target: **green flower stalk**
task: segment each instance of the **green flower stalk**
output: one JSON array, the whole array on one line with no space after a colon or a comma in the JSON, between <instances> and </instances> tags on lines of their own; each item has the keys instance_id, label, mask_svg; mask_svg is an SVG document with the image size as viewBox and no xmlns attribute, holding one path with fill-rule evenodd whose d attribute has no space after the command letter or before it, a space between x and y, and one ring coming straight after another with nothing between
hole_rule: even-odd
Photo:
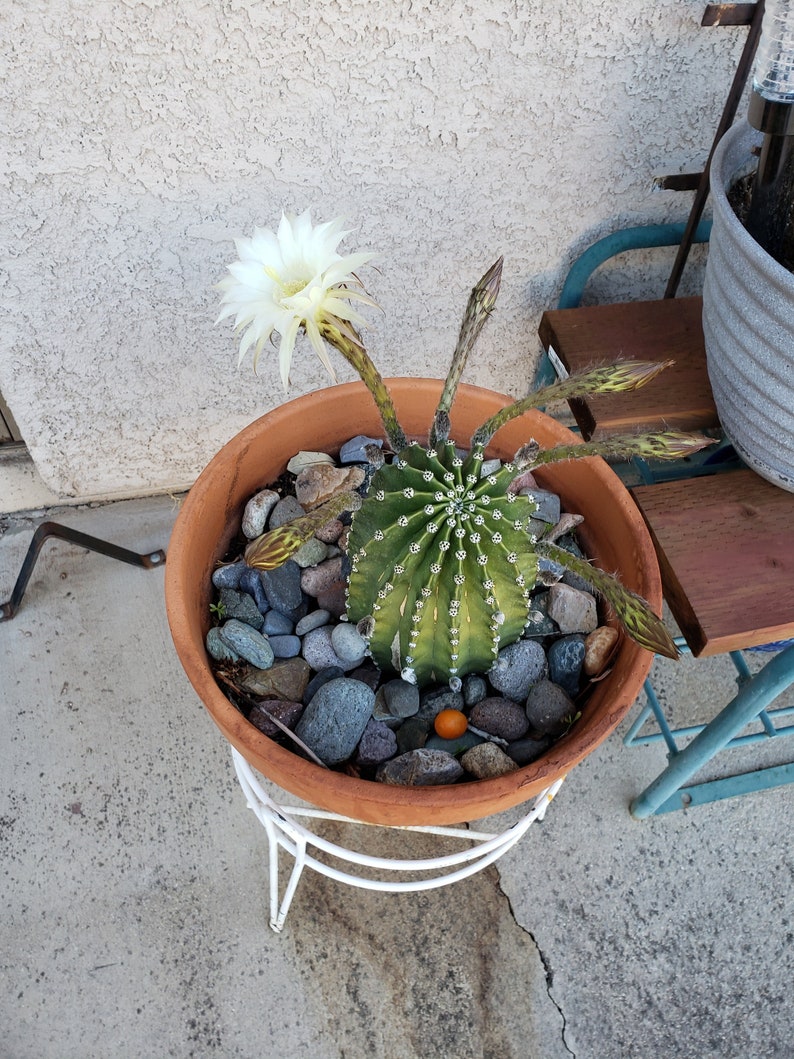
<instances>
[{"instance_id":1,"label":"green flower stalk","mask_svg":"<svg viewBox=\"0 0 794 1059\"><path fill-rule=\"evenodd\" d=\"M386 674L397 674L417 684L459 682L468 672L487 672L502 648L518 640L529 623L540 558L554 561L585 579L606 601L632 640L652 651L675 658L678 652L664 625L645 602L614 578L549 541L537 540L533 533L536 501L513 488L517 476L525 469L564 460L599 455L678 458L711 443L706 437L679 432L657 432L543 450L531 439L500 469L483 475L486 445L500 428L525 412L554 400L631 390L648 383L668 365L628 360L588 371L543 388L496 413L474 433L468 452L461 452L449 439L449 415L466 361L495 304L502 272L501 257L472 290L444 388L428 436L428 444L407 443L388 391L352 325L352 316L339 308L346 286L334 289L330 312L319 310L311 325L313 337L336 348L364 380L379 410L394 459L375 470L366 498L349 492L250 543L244 559L255 568L270 569L284 562L322 525L345 510L353 513L349 542L350 569L346 616L367 637L372 658ZM246 307L244 294L225 281L226 300L257 336L272 324L272 313L261 328ZM282 324L292 336L301 325L309 334L310 324L298 316ZM306 301L293 292L300 313ZM335 237L342 222L333 222L330 230Z\"/></svg>"}]
</instances>

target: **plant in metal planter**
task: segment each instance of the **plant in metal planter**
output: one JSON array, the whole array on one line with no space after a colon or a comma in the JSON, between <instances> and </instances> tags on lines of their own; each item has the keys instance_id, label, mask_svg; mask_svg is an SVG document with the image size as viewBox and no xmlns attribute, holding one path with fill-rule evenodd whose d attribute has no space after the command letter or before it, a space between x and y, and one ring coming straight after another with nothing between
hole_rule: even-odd
<instances>
[{"instance_id":1,"label":"plant in metal planter","mask_svg":"<svg viewBox=\"0 0 794 1059\"><path fill-rule=\"evenodd\" d=\"M370 653L381 670L420 685L449 682L455 688L466 673L487 671L502 648L518 640L530 620L531 593L547 564L559 564L588 581L608 602L630 636L644 648L674 657L677 652L666 628L644 601L610 576L552 542L537 539L533 532L534 497L521 486L521 475L540 465L592 455L678 457L709 443L705 438L680 432L655 433L543 450L529 437L512 460L495 468L484 466L487 444L498 430L521 414L555 400L634 389L650 381L665 365L625 361L552 384L498 412L479 427L461 450L450 437L450 411L468 356L497 299L502 267L501 259L489 269L471 293L448 376L425 443L408 442L385 384L365 350L358 329L363 322L350 302L371 303L354 273L372 254L338 255L335 250L343 234L340 220L313 227L308 212L296 218L283 217L277 235L256 229L253 239L237 241L240 256L221 285L224 293L223 317L232 315L242 335L240 357L253 345L256 362L274 330L281 334L280 369L286 386L296 335L303 328L325 365L330 368L325 342L335 348L357 371L378 406L392 460L371 452L383 464L375 471L365 497L345 491L309 513L252 541L244 551L247 565L266 570L282 565L323 525L345 511L351 512L347 617L368 641Z\"/></svg>"},{"instance_id":2,"label":"plant in metal planter","mask_svg":"<svg viewBox=\"0 0 794 1059\"><path fill-rule=\"evenodd\" d=\"M742 459L761 476L789 491L794 490L794 221L794 4L789 0L768 0L763 17L762 35L754 73L748 123L738 123L722 138L711 163L710 180L714 216L703 296L703 321L709 376L721 424ZM750 180L749 205L742 220L734 209L733 196L746 177Z\"/></svg>"}]
</instances>

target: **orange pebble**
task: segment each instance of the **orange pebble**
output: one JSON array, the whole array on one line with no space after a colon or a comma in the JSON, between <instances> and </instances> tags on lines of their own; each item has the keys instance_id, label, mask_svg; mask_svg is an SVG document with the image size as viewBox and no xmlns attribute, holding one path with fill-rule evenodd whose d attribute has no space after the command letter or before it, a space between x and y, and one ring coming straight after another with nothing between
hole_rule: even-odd
<instances>
[{"instance_id":1,"label":"orange pebble","mask_svg":"<svg viewBox=\"0 0 794 1059\"><path fill-rule=\"evenodd\" d=\"M445 739L454 739L459 737L466 732L468 725L468 721L466 715L462 712L456 709L448 708L439 712L434 721L434 727L438 736Z\"/></svg>"}]
</instances>

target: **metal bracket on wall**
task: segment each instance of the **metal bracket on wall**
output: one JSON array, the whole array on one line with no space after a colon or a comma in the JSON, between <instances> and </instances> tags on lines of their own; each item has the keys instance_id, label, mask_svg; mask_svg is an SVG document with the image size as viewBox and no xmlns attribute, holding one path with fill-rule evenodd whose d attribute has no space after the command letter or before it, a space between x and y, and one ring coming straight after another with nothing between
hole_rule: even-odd
<instances>
[{"instance_id":1,"label":"metal bracket on wall","mask_svg":"<svg viewBox=\"0 0 794 1059\"><path fill-rule=\"evenodd\" d=\"M57 523L48 521L41 524L34 534L9 601L0 604L0 622L12 619L18 610L41 549L46 540L53 537L65 540L76 545L126 563L147 569L151 569L164 565L166 558L166 551L160 550L140 554Z\"/></svg>"}]
</instances>

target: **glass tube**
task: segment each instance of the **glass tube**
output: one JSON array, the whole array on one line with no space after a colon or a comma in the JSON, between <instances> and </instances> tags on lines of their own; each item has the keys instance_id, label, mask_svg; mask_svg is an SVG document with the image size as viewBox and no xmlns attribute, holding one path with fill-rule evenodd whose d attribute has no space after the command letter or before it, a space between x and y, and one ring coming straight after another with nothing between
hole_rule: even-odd
<instances>
[{"instance_id":1,"label":"glass tube","mask_svg":"<svg viewBox=\"0 0 794 1059\"><path fill-rule=\"evenodd\" d=\"M753 88L766 99L783 102L794 102L794 0L767 0L763 18L761 37L757 51L753 75Z\"/></svg>"}]
</instances>

